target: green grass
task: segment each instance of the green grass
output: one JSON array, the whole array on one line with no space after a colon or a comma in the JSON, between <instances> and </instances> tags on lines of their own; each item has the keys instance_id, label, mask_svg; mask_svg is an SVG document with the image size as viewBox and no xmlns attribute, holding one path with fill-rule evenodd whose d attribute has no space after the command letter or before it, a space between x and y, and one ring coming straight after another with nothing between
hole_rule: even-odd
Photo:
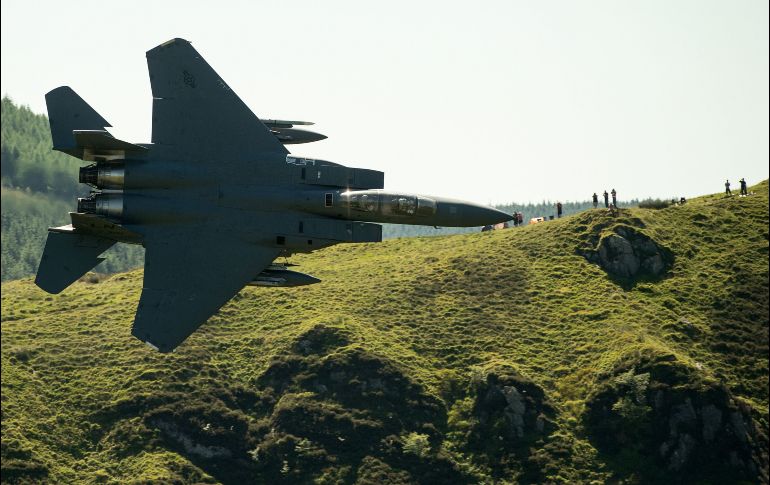
<instances>
[{"instance_id":1,"label":"green grass","mask_svg":"<svg viewBox=\"0 0 770 485\"><path fill-rule=\"evenodd\" d=\"M321 450L337 461L324 461L302 447L304 458L279 458L286 438L270 438L269 421L302 409L345 426L373 427L371 433L426 433L434 440L431 467L459 480L485 481L494 476L511 483L547 480L558 482L623 479L623 468L597 451L582 424L588 401L623 359L637 352L669 353L711 381L724 383L735 398L748 404L759 425L767 429L768 415L768 181L751 188L751 197L706 196L660 210L625 209L616 217L601 209L522 228L464 235L391 240L380 244L342 245L291 259L323 283L295 289L246 288L171 355L157 354L130 336L130 327L141 288L142 271L120 274L97 284L77 283L60 295L47 295L27 279L2 284L2 380L3 476L6 481L6 457L41 467L50 482L118 482L179 479L183 481L237 481L225 469L197 460L169 440L146 418L163 407L152 396L174 403L178 392L205 409L219 409L223 393L254 393L253 401L236 401L228 407L247 427L232 440L243 440L243 448L269 443L277 464L248 464L257 484L270 478L333 483L374 476L389 476L430 483L415 454L399 455L383 445L364 456L325 443ZM474 375L504 366L542 389L555 410L556 432L538 444L529 458L513 454L512 463L497 470L463 443L463 433L473 429L469 385ZM663 280L638 282L625 289L579 253L617 224L633 225L674 253L673 268ZM312 387L323 381L324 366L343 366L358 354L378 361L371 372L384 375L387 383L409 381L416 402L444 410L411 417L392 430L378 401L354 400L340 387L331 398ZM321 324L329 331L334 344L317 355L297 351L298 341ZM287 368L286 392L263 384L279 363ZM396 401L387 406L412 412L409 403Z\"/></svg>"}]
</instances>

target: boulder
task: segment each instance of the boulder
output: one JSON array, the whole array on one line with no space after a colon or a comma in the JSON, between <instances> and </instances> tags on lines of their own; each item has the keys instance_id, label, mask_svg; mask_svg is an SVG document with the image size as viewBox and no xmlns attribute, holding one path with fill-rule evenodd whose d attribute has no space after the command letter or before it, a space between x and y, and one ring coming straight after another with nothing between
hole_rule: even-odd
<instances>
[{"instance_id":1,"label":"boulder","mask_svg":"<svg viewBox=\"0 0 770 485\"><path fill-rule=\"evenodd\" d=\"M646 234L637 228L621 224L614 227L603 234L599 239L597 246L593 249L583 251L583 255L588 261L597 264L613 277L624 280L634 280L639 278L656 279L662 278L672 266L674 259L672 252L656 242Z\"/></svg>"}]
</instances>

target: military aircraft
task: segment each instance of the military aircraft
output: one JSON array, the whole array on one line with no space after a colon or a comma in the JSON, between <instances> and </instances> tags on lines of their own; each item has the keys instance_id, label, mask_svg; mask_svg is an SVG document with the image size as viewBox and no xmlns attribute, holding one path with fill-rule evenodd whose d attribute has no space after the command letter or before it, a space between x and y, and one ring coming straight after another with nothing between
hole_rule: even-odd
<instances>
[{"instance_id":1,"label":"military aircraft","mask_svg":"<svg viewBox=\"0 0 770 485\"><path fill-rule=\"evenodd\" d=\"M344 166L336 163L291 155L283 145L321 140L325 136L293 127L307 122L259 119L217 74L187 40L175 38L146 52L153 100L151 144L133 144L115 138L104 128L112 126L66 85L45 95L54 148L91 164L80 169L79 181L94 188L89 197L79 198L69 225L50 229L35 281L46 292L59 293L104 259L100 255L117 242L140 244L145 248L144 282L131 334L161 352L171 352L246 285L269 286L295 286L316 283L317 279L272 262L277 258L346 242L380 242L383 234L378 222L438 226L481 226L511 219L510 215L489 207L452 199L385 191L383 172Z\"/></svg>"}]
</instances>

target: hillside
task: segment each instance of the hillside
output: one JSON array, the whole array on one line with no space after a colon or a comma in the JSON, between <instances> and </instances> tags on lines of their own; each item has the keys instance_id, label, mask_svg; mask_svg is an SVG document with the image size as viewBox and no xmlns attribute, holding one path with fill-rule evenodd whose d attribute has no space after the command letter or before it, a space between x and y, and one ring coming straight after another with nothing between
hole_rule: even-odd
<instances>
[{"instance_id":1,"label":"hillside","mask_svg":"<svg viewBox=\"0 0 770 485\"><path fill-rule=\"evenodd\" d=\"M159 355L130 337L130 327L141 287L140 270L76 284L57 297L43 293L28 278L2 284L2 481L145 483L152 480L182 483L768 483L768 182L752 187L750 197L706 196L664 209L591 210L559 220L516 229L464 235L390 240L379 244L341 245L291 260L323 283L294 289L246 288L173 354Z\"/></svg>"}]
</instances>

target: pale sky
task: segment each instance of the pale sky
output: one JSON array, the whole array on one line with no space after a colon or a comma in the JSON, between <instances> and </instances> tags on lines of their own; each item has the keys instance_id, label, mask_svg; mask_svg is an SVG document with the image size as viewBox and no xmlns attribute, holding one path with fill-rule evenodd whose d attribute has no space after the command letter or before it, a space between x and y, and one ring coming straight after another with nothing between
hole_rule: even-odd
<instances>
[{"instance_id":1,"label":"pale sky","mask_svg":"<svg viewBox=\"0 0 770 485\"><path fill-rule=\"evenodd\" d=\"M386 189L455 197L482 203L588 200L592 193L615 187L620 199L701 195L722 190L726 177L735 184L743 176L752 184L768 177L768 4L767 0L681 1L662 0L403 1L373 2L349 1L126 2L2 0L1 92L36 112L45 113L44 93L68 84L114 126L112 134L129 142L150 142L151 95L144 52L176 36L187 39L259 117L310 120L329 140L288 147L292 153L385 172Z\"/></svg>"}]
</instances>

